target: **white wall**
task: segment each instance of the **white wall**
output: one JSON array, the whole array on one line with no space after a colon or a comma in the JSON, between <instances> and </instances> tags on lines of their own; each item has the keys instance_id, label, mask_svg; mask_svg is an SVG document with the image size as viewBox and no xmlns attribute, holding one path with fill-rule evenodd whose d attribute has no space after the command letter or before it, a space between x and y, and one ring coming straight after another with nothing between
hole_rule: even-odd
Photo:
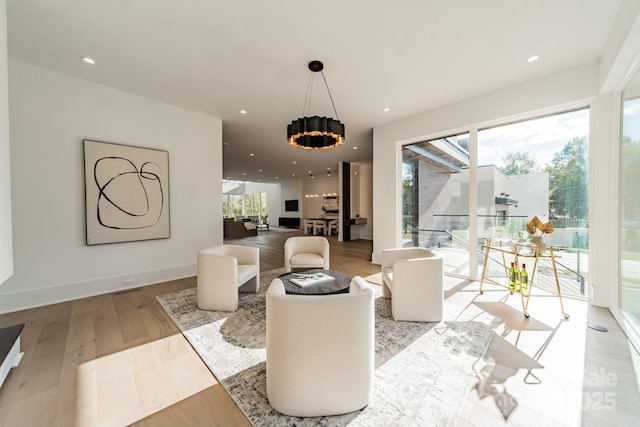
<instances>
[{"instance_id":1,"label":"white wall","mask_svg":"<svg viewBox=\"0 0 640 427\"><path fill-rule=\"evenodd\" d=\"M220 211L222 168L222 129L221 120L164 104L17 61L9 60L9 101L11 116L11 157L14 249L14 275L0 289L0 313L123 289L123 279L134 279L137 286L195 275L197 249L222 243L222 222ZM171 238L158 240L91 246L85 246L84 176L82 138L161 149L169 151Z\"/></svg>"},{"instance_id":2,"label":"white wall","mask_svg":"<svg viewBox=\"0 0 640 427\"><path fill-rule=\"evenodd\" d=\"M12 224L11 209L11 188L10 145L8 90L7 28L6 13L6 0L0 0L0 285L13 274Z\"/></svg>"},{"instance_id":3,"label":"white wall","mask_svg":"<svg viewBox=\"0 0 640 427\"><path fill-rule=\"evenodd\" d=\"M335 173L331 176L320 176L313 178L307 178L301 179L303 196L301 202L302 211L301 212L301 218L320 218L324 215L322 210L323 202L323 194L340 194L338 182L338 174ZM316 195L319 197L305 197L308 195Z\"/></svg>"},{"instance_id":4,"label":"white wall","mask_svg":"<svg viewBox=\"0 0 640 427\"><path fill-rule=\"evenodd\" d=\"M352 240L358 239L373 240L373 163L358 163L358 180L359 184L358 193L358 202L357 206L352 206L351 211L351 217L359 216L367 219L367 224L351 226L351 236Z\"/></svg>"},{"instance_id":5,"label":"white wall","mask_svg":"<svg viewBox=\"0 0 640 427\"><path fill-rule=\"evenodd\" d=\"M303 201L302 180L300 179L285 180L280 184L281 194L280 217L289 217L302 218ZM297 212L285 212L284 200L295 200L298 199L299 211ZM274 219L274 225L278 225L277 219Z\"/></svg>"}]
</instances>

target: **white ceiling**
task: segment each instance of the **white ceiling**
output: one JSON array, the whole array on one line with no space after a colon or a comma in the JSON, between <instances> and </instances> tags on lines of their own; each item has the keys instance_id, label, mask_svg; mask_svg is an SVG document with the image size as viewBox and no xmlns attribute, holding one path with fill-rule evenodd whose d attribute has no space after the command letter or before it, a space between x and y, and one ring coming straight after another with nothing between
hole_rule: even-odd
<instances>
[{"instance_id":1,"label":"white ceiling","mask_svg":"<svg viewBox=\"0 0 640 427\"><path fill-rule=\"evenodd\" d=\"M262 0L7 0L9 57L223 119L224 178L252 181L270 182L326 172L328 167L335 171L338 161L367 162L372 160L372 127L504 87L598 60L622 0L407 0L397 1L313 0ZM286 143L286 125L302 115L309 76L308 61L320 59L340 120L346 125L346 143L339 148L319 151L295 149ZM316 78L310 114L334 116L322 78ZM80 60L81 56L90 56L98 62L91 67ZM528 64L527 57L539 54L540 60Z\"/></svg>"}]
</instances>

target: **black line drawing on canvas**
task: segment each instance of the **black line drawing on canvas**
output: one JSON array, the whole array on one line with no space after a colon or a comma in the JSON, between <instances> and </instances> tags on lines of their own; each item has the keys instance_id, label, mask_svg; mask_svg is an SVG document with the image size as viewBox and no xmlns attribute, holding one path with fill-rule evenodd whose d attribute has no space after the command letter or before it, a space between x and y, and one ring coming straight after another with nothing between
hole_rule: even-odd
<instances>
[{"instance_id":1,"label":"black line drawing on canvas","mask_svg":"<svg viewBox=\"0 0 640 427\"><path fill-rule=\"evenodd\" d=\"M164 150L88 140L84 139L86 244L90 245L170 238L169 165L168 152Z\"/></svg>"},{"instance_id":2,"label":"black line drawing on canvas","mask_svg":"<svg viewBox=\"0 0 640 427\"><path fill-rule=\"evenodd\" d=\"M137 229L151 227L157 224L161 216L164 205L164 193L160 176L161 170L159 164L152 162L144 162L139 170L131 160L121 157L104 157L97 160L94 166L94 179L99 192L96 210L97 220L102 226L115 229ZM126 187L136 194L132 197L122 197L123 193L116 190L110 191L113 187ZM108 171L102 176L101 169Z\"/></svg>"}]
</instances>

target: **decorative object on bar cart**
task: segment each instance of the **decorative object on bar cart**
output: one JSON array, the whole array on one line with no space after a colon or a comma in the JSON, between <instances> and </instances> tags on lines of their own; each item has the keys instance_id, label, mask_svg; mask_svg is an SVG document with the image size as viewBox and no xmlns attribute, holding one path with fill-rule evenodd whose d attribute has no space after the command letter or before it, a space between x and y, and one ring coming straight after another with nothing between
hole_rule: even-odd
<instances>
[{"instance_id":1,"label":"decorative object on bar cart","mask_svg":"<svg viewBox=\"0 0 640 427\"><path fill-rule=\"evenodd\" d=\"M554 229L552 221L548 221L547 223L543 223L537 216L534 216L527 224L526 228L528 233L532 235L530 241L533 244L537 247L538 254L542 254L547 248L547 244L543 240L542 238L544 234L549 234L553 233Z\"/></svg>"}]
</instances>

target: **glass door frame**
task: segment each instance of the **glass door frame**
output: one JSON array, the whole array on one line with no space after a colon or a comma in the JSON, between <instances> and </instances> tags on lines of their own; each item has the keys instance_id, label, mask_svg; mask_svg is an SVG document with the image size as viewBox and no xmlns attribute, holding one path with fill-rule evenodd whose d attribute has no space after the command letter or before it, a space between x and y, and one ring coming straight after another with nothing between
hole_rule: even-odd
<instances>
[{"instance_id":1,"label":"glass door frame","mask_svg":"<svg viewBox=\"0 0 640 427\"><path fill-rule=\"evenodd\" d=\"M620 211L620 181L621 167L620 163L621 149L621 145L623 137L623 124L624 102L623 91L637 72L640 73L640 65L636 65L629 73L625 80L620 85L612 96L612 129L617 129L615 142L612 146L611 151L611 171L615 179L616 192L611 196L614 198L613 208L615 212L611 219L615 222L615 228L616 232L612 238L612 244L614 241L616 250L614 254L616 267L615 272L615 281L611 289L612 302L609 308L614 317L621 327L637 351L640 352L640 327L635 320L631 318L621 307L620 287L622 283L622 278L620 248L621 212Z\"/></svg>"},{"instance_id":2,"label":"glass door frame","mask_svg":"<svg viewBox=\"0 0 640 427\"><path fill-rule=\"evenodd\" d=\"M441 139L453 135L467 133L469 138L469 178L468 211L469 219L468 223L469 247L469 275L464 275L447 272L448 276L467 278L471 280L476 280L480 278L479 254L482 243L479 239L478 194L478 164L479 133L482 129L486 129L508 125L513 123L530 121L550 116L560 115L581 110L588 110L590 123L589 140L593 132L593 105L589 102L582 101L565 105L521 115L516 118L512 117L457 129L454 131L425 136L406 141L398 145L399 166L398 170L402 175L402 151L404 146L423 141L429 141ZM591 206L593 199L593 186L590 180L587 187L589 207L587 217L589 223L593 213ZM593 162L595 157L590 154L594 146L589 142L589 153L588 174L592 175ZM403 223L402 200L398 202L400 223ZM398 196L402 199L402 177L397 180L399 187ZM590 228L588 232L590 247L591 249L592 233ZM401 242L403 229L402 225L398 228ZM587 288L586 293L589 298L591 288ZM591 267L591 255L588 270L593 271Z\"/></svg>"},{"instance_id":3,"label":"glass door frame","mask_svg":"<svg viewBox=\"0 0 640 427\"><path fill-rule=\"evenodd\" d=\"M477 191L478 187L477 176L477 154L478 126L472 126L453 132L405 141L397 146L398 162L398 166L399 176L396 181L400 187L398 193L399 200L397 204L399 211L398 216L400 225L397 229L399 232L398 242L402 242L402 236L404 231L402 190L403 182L402 176L403 166L402 153L403 147L427 140L428 141L436 140L446 138L450 136L465 133L469 134L469 183L468 208L469 218L468 222L469 248L469 275L463 275L447 272L447 276L457 277L474 280L479 278L478 259L478 242Z\"/></svg>"}]
</instances>

